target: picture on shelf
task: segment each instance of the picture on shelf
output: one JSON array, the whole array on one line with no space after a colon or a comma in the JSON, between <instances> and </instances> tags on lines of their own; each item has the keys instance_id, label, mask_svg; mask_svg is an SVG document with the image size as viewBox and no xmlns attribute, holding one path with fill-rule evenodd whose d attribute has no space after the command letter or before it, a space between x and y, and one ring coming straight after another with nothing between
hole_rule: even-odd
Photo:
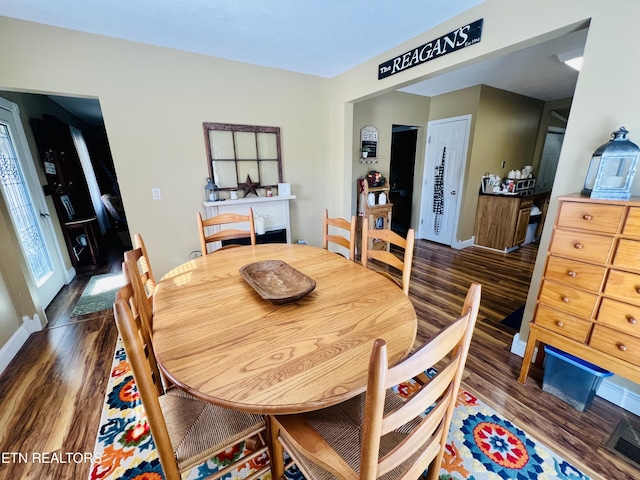
<instances>
[{"instance_id":1,"label":"picture on shelf","mask_svg":"<svg viewBox=\"0 0 640 480\"><path fill-rule=\"evenodd\" d=\"M61 202L65 209L69 220L72 220L75 216L75 211L68 195L61 195L60 198Z\"/></svg>"}]
</instances>

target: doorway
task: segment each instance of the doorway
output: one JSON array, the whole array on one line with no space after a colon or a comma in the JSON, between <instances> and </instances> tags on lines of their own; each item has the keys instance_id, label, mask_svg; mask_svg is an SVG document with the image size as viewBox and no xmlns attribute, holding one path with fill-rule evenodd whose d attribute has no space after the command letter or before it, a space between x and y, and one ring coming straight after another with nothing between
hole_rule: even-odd
<instances>
[{"instance_id":1,"label":"doorway","mask_svg":"<svg viewBox=\"0 0 640 480\"><path fill-rule=\"evenodd\" d=\"M551 127L547 133L543 149L540 165L540 171L537 182L537 187L551 190L554 182L562 145L564 138L564 130Z\"/></svg>"},{"instance_id":2,"label":"doorway","mask_svg":"<svg viewBox=\"0 0 640 480\"><path fill-rule=\"evenodd\" d=\"M391 229L405 238L411 224L412 204L415 160L418 126L392 125L392 142L390 158L389 193L389 199L393 206L392 211Z\"/></svg>"},{"instance_id":3,"label":"doorway","mask_svg":"<svg viewBox=\"0 0 640 480\"><path fill-rule=\"evenodd\" d=\"M46 204L21 122L17 105L0 97L0 190L10 215L12 223L27 265L37 290L38 299L42 308L46 308L65 283L65 275L61 253L55 238L52 222Z\"/></svg>"},{"instance_id":4,"label":"doorway","mask_svg":"<svg viewBox=\"0 0 640 480\"><path fill-rule=\"evenodd\" d=\"M450 246L454 243L458 220L467 154L469 129L471 119L471 115L445 119L429 122L427 132L427 145L423 178L423 192L421 201L420 218L418 237Z\"/></svg>"}]
</instances>

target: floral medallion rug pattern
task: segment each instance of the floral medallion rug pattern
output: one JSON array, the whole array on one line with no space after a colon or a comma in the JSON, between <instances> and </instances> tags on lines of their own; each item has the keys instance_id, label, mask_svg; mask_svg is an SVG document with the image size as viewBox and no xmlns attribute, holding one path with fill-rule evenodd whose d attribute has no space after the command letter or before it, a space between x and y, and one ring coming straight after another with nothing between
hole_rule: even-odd
<instances>
[{"instance_id":1,"label":"floral medallion rug pattern","mask_svg":"<svg viewBox=\"0 0 640 480\"><path fill-rule=\"evenodd\" d=\"M488 407L467 391L460 389L439 480L590 480L588 476ZM159 480L164 478L155 448L122 343L118 340L93 457L100 460L91 467L89 480ZM205 478L226 465L232 460L244 456L244 445L240 444L230 450L209 460L182 476L187 480L192 480ZM224 480L241 480L261 467L268 458L259 458L224 476ZM413 387L410 382L395 388L400 397L408 395ZM289 480L304 480L303 476L294 468L286 473ZM261 480L272 480L269 473Z\"/></svg>"}]
</instances>

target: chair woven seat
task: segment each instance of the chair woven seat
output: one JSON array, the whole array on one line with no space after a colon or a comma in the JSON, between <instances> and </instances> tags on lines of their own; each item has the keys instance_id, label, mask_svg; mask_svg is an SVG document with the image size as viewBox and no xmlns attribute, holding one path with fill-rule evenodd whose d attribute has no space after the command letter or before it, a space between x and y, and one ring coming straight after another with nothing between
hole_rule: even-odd
<instances>
[{"instance_id":1,"label":"chair woven seat","mask_svg":"<svg viewBox=\"0 0 640 480\"><path fill-rule=\"evenodd\" d=\"M338 405L318 411L309 412L305 414L305 419L350 466L354 471L359 473L360 452L362 447L362 429L364 422L364 410L366 395L362 394ZM386 454L401 443L418 424L420 420L415 420L405 424L399 429L384 436L380 445L380 457ZM339 478L319 467L300 452L295 452L296 463L300 468L312 473L312 478L320 480L331 480ZM385 408L385 415L398 408L404 403L402 398L390 388L386 393ZM379 478L383 480L395 480L404 468L404 463L387 474ZM296 450L290 445L286 450L291 454ZM413 460L413 455L409 461Z\"/></svg>"},{"instance_id":2,"label":"chair woven seat","mask_svg":"<svg viewBox=\"0 0 640 480\"><path fill-rule=\"evenodd\" d=\"M226 448L256 434L265 428L264 418L260 415L238 412L204 402L192 396L179 388L175 387L167 390L165 394L159 397L160 406L165 417L167 428L178 464L180 470L184 471L200 464Z\"/></svg>"}]
</instances>

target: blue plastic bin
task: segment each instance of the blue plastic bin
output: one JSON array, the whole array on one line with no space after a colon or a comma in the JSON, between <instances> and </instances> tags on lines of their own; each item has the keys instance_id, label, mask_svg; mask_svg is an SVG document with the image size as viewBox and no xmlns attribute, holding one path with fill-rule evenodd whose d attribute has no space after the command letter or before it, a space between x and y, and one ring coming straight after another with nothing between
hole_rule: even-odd
<instances>
[{"instance_id":1,"label":"blue plastic bin","mask_svg":"<svg viewBox=\"0 0 640 480\"><path fill-rule=\"evenodd\" d=\"M603 379L614 374L610 372L551 346L545 346L546 358L542 387L543 391L550 393L564 401L579 411L583 411L590 406L597 390Z\"/></svg>"}]
</instances>

